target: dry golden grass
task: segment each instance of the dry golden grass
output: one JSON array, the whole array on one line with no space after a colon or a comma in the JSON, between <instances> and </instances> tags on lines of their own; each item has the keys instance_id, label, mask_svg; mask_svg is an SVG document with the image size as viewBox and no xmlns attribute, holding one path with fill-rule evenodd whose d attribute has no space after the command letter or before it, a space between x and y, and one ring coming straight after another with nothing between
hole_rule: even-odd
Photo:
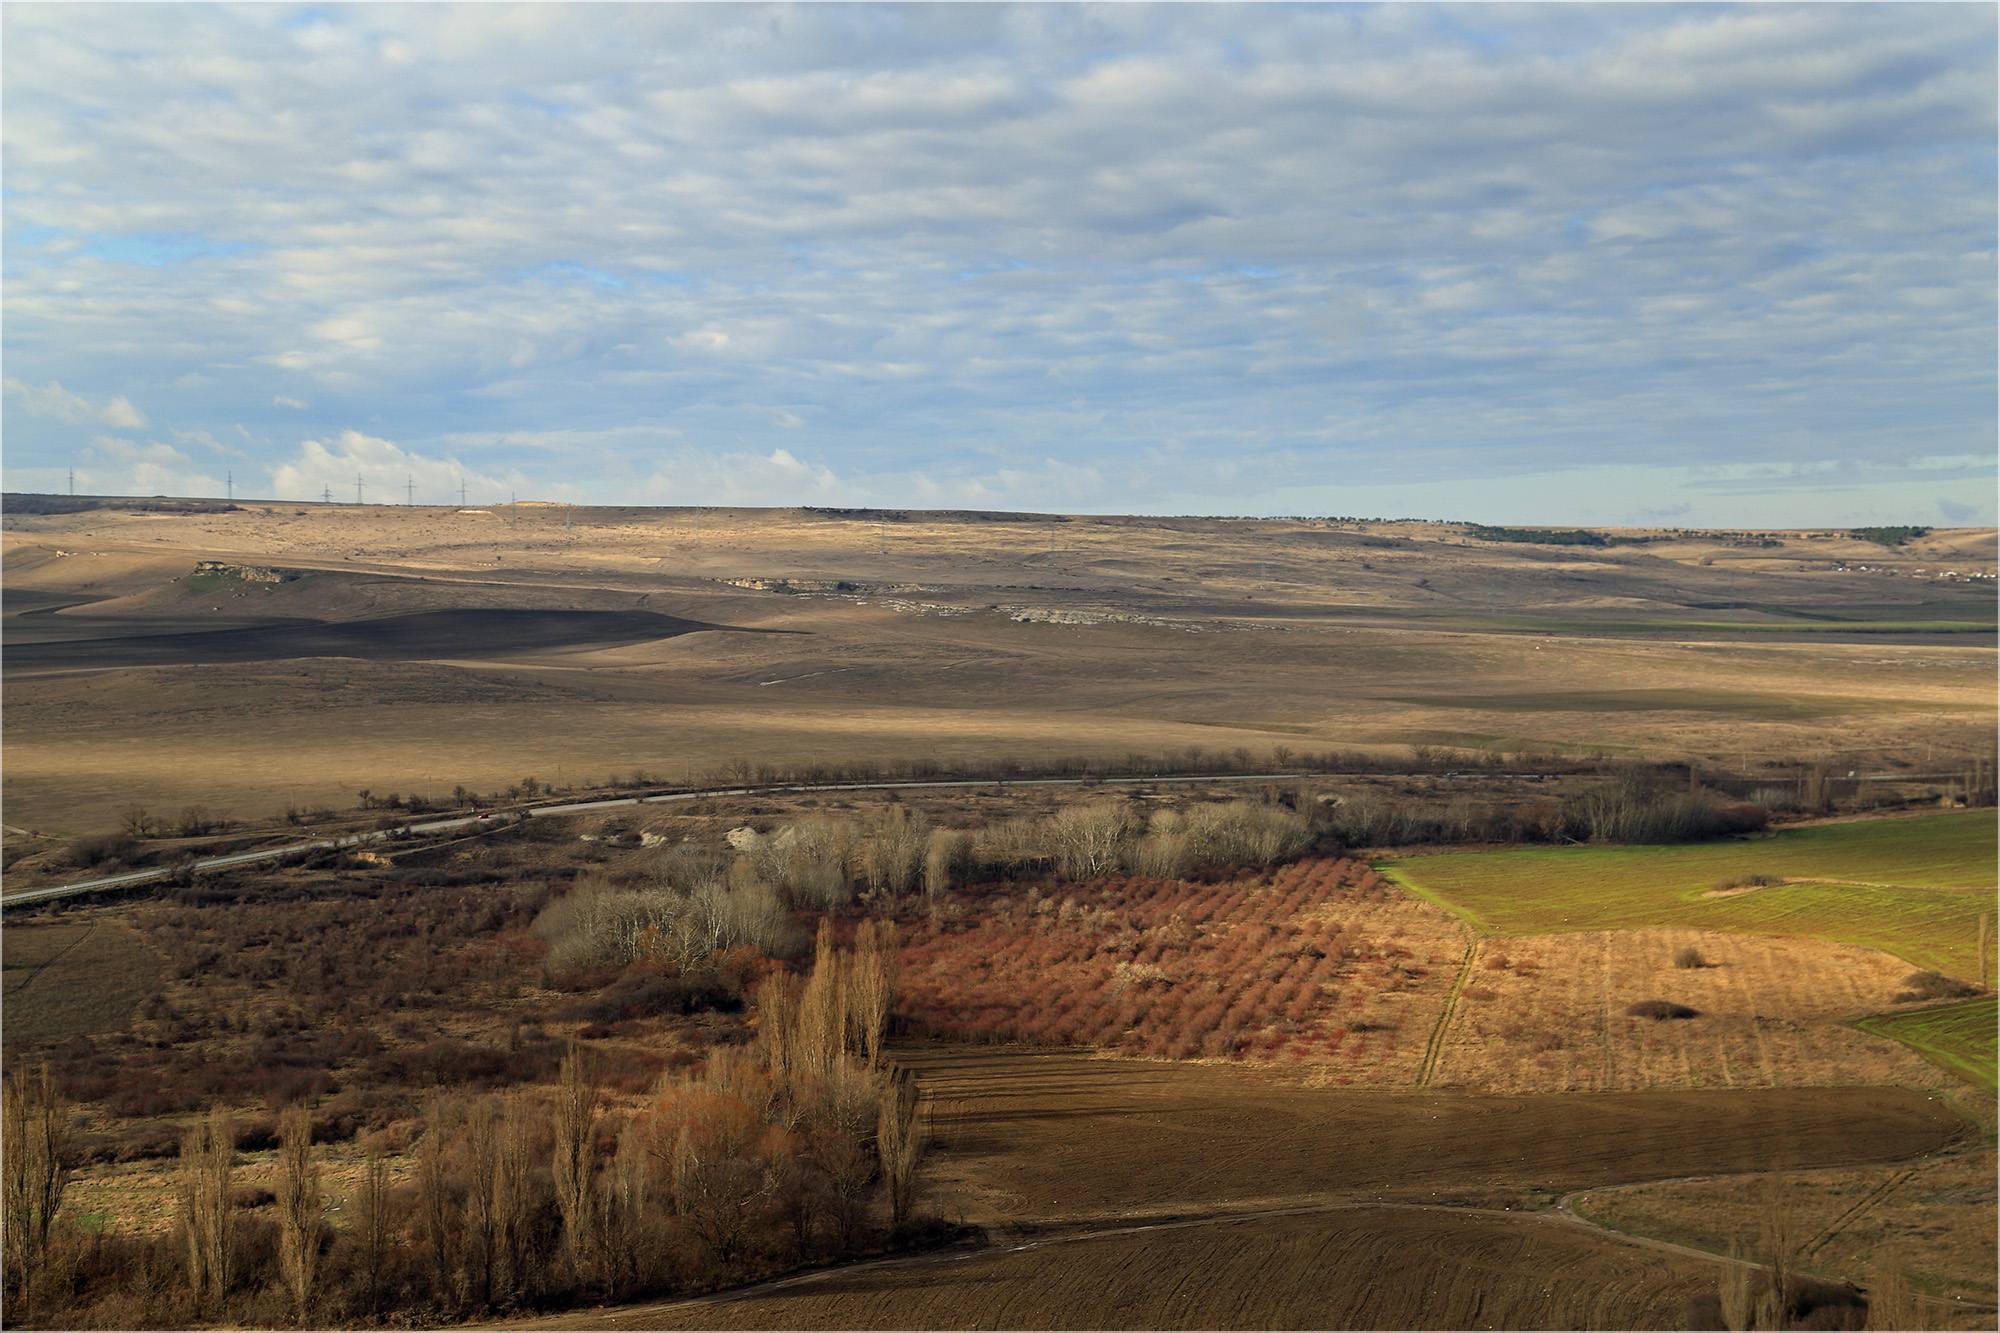
<instances>
[{"instance_id":1,"label":"dry golden grass","mask_svg":"<svg viewBox=\"0 0 2000 1333\"><path fill-rule=\"evenodd\" d=\"M176 1227L179 1185L176 1162L155 1160L83 1166L72 1179L65 1194L64 1214L90 1231L108 1226L125 1235L166 1234ZM366 1154L355 1143L316 1146L329 1222L338 1227L350 1222L366 1171ZM276 1148L264 1151L238 1153L231 1179L232 1190L276 1192L280 1171ZM392 1155L388 1159L392 1185L402 1185L416 1168L413 1155ZM270 1114L261 1107L238 1110L238 1124L254 1118L268 1120ZM205 1117L193 1115L161 1119L160 1124L193 1125ZM274 1217L271 1205L265 1205L261 1216Z\"/></svg>"},{"instance_id":2,"label":"dry golden grass","mask_svg":"<svg viewBox=\"0 0 2000 1333\"><path fill-rule=\"evenodd\" d=\"M1483 940L1445 1038L1433 1085L1507 1091L1591 1091L1664 1087L1717 1088L1856 1083L1897 1083L1921 1087L1944 1087L1949 1080L1903 1046L1844 1026L1840 1019L1888 1006L1911 965L1879 950L1812 940L1658 928ZM1700 1012L1694 1019L1657 1021L1626 1015L1627 1005L1654 998L1684 1004ZM1689 970L1674 966L1674 953L1685 946L1697 948L1709 966Z\"/></svg>"},{"instance_id":3,"label":"dry golden grass","mask_svg":"<svg viewBox=\"0 0 2000 1333\"><path fill-rule=\"evenodd\" d=\"M460 516L451 510L257 505L229 514L6 515L3 550L11 639L222 628L286 616L351 621L443 606L642 609L776 634L701 633L620 647L508 652L470 643L454 662L329 662L8 676L5 793L12 825L78 832L107 828L127 804L175 808L193 801L255 818L298 804L349 804L357 787L494 790L530 775L577 785L640 766L676 779L724 764L1248 749L1406 746L1417 741L1510 751L1581 749L1693 755L1712 765L1839 750L1914 758L1982 750L1990 742L1992 649L1950 641L1747 641L1693 627L1647 638L1592 637L1593 616L1707 625L1735 564L1764 601L1880 618L1953 593L1903 578L1875 582L1823 568L1833 559L1914 566L1950 548L1966 570L1991 557L1991 533L1938 534L1922 549L1887 553L1843 538L1786 543L1790 569L1753 576L1772 556L1700 540L1586 553L1467 543L1447 527L1086 519L1052 525L933 516L888 523L791 511L709 511L697 545L688 511L590 510L531 509ZM171 582L204 558L323 571L309 579L199 591ZM851 582L852 592L792 596L728 583L764 578ZM1082 612L1093 624L1016 621L1047 612ZM1759 701L1818 699L1823 717ZM1488 587L1497 592L1504 634L1489 634ZM108 601L24 617L67 597ZM1648 690L1657 709L1603 699ZM1746 609L1744 624L1785 620Z\"/></svg>"},{"instance_id":4,"label":"dry golden grass","mask_svg":"<svg viewBox=\"0 0 2000 1333\"><path fill-rule=\"evenodd\" d=\"M1617 1229L1721 1252L1735 1239L1754 1252L1773 1188L1792 1211L1807 1270L1861 1281L1894 1270L1906 1271L1920 1291L1993 1304L1996 1300L1996 1157L1991 1149L1908 1163L1751 1177L1669 1182L1595 1191L1572 1202L1579 1214Z\"/></svg>"}]
</instances>

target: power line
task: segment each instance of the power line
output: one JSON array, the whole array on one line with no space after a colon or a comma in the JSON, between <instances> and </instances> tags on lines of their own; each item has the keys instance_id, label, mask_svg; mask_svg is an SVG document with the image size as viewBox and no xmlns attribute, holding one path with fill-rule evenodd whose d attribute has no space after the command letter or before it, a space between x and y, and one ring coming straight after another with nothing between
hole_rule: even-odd
<instances>
[{"instance_id":1,"label":"power line","mask_svg":"<svg viewBox=\"0 0 2000 1333\"><path fill-rule=\"evenodd\" d=\"M322 500L323 504L330 504L331 499L330 490L330 486L323 485L323 496Z\"/></svg>"},{"instance_id":2,"label":"power line","mask_svg":"<svg viewBox=\"0 0 2000 1333\"><path fill-rule=\"evenodd\" d=\"M413 495L414 489L413 476L406 474L406 507L413 506Z\"/></svg>"},{"instance_id":3,"label":"power line","mask_svg":"<svg viewBox=\"0 0 2000 1333\"><path fill-rule=\"evenodd\" d=\"M357 505L363 504L363 482L361 474L357 473L356 486Z\"/></svg>"}]
</instances>

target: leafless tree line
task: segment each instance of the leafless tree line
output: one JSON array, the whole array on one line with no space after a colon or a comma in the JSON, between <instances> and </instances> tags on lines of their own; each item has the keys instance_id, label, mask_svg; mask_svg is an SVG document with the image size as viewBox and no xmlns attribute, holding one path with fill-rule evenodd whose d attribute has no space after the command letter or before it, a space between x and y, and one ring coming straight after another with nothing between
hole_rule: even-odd
<instances>
[{"instance_id":1,"label":"leafless tree line","mask_svg":"<svg viewBox=\"0 0 2000 1333\"><path fill-rule=\"evenodd\" d=\"M895 804L857 821L821 816L781 826L748 853L760 880L777 885L793 902L816 908L840 907L856 895L896 898L920 892L930 896L982 880L1052 873L1074 881L1122 871L1173 878L1201 865L1274 863L1304 852L1313 837L1308 820L1282 804L1253 800L1148 810L1120 797L1062 806L1047 815L1017 817L970 830L935 826L921 813Z\"/></svg>"}]
</instances>

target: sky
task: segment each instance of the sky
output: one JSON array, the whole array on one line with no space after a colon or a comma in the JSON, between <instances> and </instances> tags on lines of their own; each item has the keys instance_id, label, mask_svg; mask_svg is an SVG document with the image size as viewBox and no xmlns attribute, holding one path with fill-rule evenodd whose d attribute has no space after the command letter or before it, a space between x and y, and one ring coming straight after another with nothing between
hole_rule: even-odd
<instances>
[{"instance_id":1,"label":"sky","mask_svg":"<svg viewBox=\"0 0 2000 1333\"><path fill-rule=\"evenodd\" d=\"M9 3L0 9L0 481L15 490L171 494L416 502L887 506L1180 514L1412 516L1498 523L1750 527L1996 523L1996 8L1990 4L1522 5L112 5Z\"/></svg>"}]
</instances>

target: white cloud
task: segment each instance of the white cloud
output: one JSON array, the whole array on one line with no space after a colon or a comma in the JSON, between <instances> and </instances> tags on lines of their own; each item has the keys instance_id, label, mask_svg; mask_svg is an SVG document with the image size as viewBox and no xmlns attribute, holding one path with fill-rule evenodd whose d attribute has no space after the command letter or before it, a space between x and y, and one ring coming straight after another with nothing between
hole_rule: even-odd
<instances>
[{"instance_id":1,"label":"white cloud","mask_svg":"<svg viewBox=\"0 0 2000 1333\"><path fill-rule=\"evenodd\" d=\"M176 428L216 430L266 402L266 436L306 405L438 457L441 447L532 490L613 499L652 476L715 503L750 475L784 491L893 501L925 486L1035 507L1146 502L1249 511L1253 485L1392 484L1452 475L1565 475L1581 463L1894 461L1988 447L1994 388L1994 12L1975 6L1407 7L333 7L302 23L282 9L141 6L110 32L73 6L0 9L0 127L9 169L8 353L27 379L84 383L112 357ZM139 429L145 417L35 388L45 419ZM48 467L63 441L10 426L10 456ZM265 453L274 469L321 463Z\"/></svg>"},{"instance_id":2,"label":"white cloud","mask_svg":"<svg viewBox=\"0 0 2000 1333\"><path fill-rule=\"evenodd\" d=\"M781 447L766 455L751 453L705 453L685 448L657 462L641 493L652 503L667 505L709 504L752 506L851 505L868 503L865 491L843 481L826 465L805 462Z\"/></svg>"},{"instance_id":3,"label":"white cloud","mask_svg":"<svg viewBox=\"0 0 2000 1333\"><path fill-rule=\"evenodd\" d=\"M224 481L196 467L189 455L156 440L142 441L100 434L92 437L89 445L80 451L76 482L80 491L97 494L168 495L221 495L226 489Z\"/></svg>"},{"instance_id":4,"label":"white cloud","mask_svg":"<svg viewBox=\"0 0 2000 1333\"><path fill-rule=\"evenodd\" d=\"M367 503L394 504L412 500L423 504L456 503L464 485L467 499L490 503L508 493L508 479L467 467L454 455L439 459L405 449L394 442L348 429L330 443L312 439L302 442L294 456L271 472L272 495L297 500L321 498L330 491L337 499L352 496L359 478L361 499Z\"/></svg>"},{"instance_id":5,"label":"white cloud","mask_svg":"<svg viewBox=\"0 0 2000 1333\"><path fill-rule=\"evenodd\" d=\"M126 429L143 429L149 422L122 394L99 405L82 396L65 390L60 383L53 381L41 386L28 384L8 376L4 381L4 392L20 400L23 409L31 415L57 420L71 424L100 424Z\"/></svg>"}]
</instances>

